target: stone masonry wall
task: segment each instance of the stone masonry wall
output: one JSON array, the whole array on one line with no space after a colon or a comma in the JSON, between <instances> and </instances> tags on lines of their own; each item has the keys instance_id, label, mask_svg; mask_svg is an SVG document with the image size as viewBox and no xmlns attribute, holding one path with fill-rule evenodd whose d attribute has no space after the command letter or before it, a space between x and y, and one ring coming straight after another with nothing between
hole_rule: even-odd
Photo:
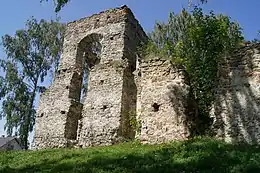
<instances>
[{"instance_id":1,"label":"stone masonry wall","mask_svg":"<svg viewBox=\"0 0 260 173\"><path fill-rule=\"evenodd\" d=\"M141 123L140 133L137 137L144 143L159 143L168 142L174 140L183 140L188 138L190 134L189 130L187 126L187 121L186 113L187 103L189 92L189 86L185 83L185 79L184 75L180 69L173 65L170 61L157 58L153 58L149 60L141 60L139 70L137 73L140 77L137 77L138 85L138 116L137 120Z\"/></svg>"},{"instance_id":2,"label":"stone masonry wall","mask_svg":"<svg viewBox=\"0 0 260 173\"><path fill-rule=\"evenodd\" d=\"M147 40L145 33L128 7L123 6L119 8L112 9L69 23L66 30L61 60L58 71L50 88L41 95L36 117L34 148L39 149L43 148L66 147L74 146L83 147L102 145L111 145L126 140L137 138L144 143L161 143L176 140L184 140L190 137L196 131L197 109L195 101L191 97L190 88L182 70L168 60L155 57L142 58L137 55L137 48L139 43ZM260 143L260 60L260 44L250 44L238 50L231 56L227 57L221 62L218 77L219 83L216 87L216 100L212 106L211 115L213 120L212 129L213 135L231 142L241 141L249 143ZM87 85L87 92L83 93L83 86ZM86 82L82 79L87 76Z\"/></svg>"},{"instance_id":3,"label":"stone masonry wall","mask_svg":"<svg viewBox=\"0 0 260 173\"><path fill-rule=\"evenodd\" d=\"M221 63L219 73L219 87L216 89L217 97L213 106L211 114L214 121L212 126L214 134L219 138L221 138L228 142L244 142L253 144L260 143L260 44L248 44L248 45L236 51L232 56L226 57L224 61Z\"/></svg>"},{"instance_id":4,"label":"stone masonry wall","mask_svg":"<svg viewBox=\"0 0 260 173\"><path fill-rule=\"evenodd\" d=\"M134 133L130 125L129 112L134 109L133 105L137 103L131 99L136 97L135 91L136 92L133 75L132 73L135 69L136 55L136 48L140 40L144 39L147 37L128 8L122 8L116 16L123 19L117 24L121 27L112 26L110 30L104 30L100 31L104 37L102 41L103 48L100 56L101 58L99 64L97 65L89 71L89 76L87 94L83 107L82 118L80 121L81 127L78 140L79 140L79 146L85 147L97 145L110 145L126 139L134 139ZM103 20L101 16L99 20ZM109 31L113 33L105 33Z\"/></svg>"},{"instance_id":5,"label":"stone masonry wall","mask_svg":"<svg viewBox=\"0 0 260 173\"><path fill-rule=\"evenodd\" d=\"M73 73L77 73L70 69L65 72L63 71L56 77L54 81L52 86L43 94L41 96L38 109L37 111L35 128L34 147L37 148L45 148L60 147L64 147L68 146L68 139L72 140L75 139L75 134L66 134L69 136L65 136L65 132L69 131L73 128L77 127L77 120L81 114L82 104L73 98L69 96L71 92L69 89L70 84L72 80Z\"/></svg>"},{"instance_id":6,"label":"stone masonry wall","mask_svg":"<svg viewBox=\"0 0 260 173\"><path fill-rule=\"evenodd\" d=\"M116 9L111 9L101 13L69 23L66 30L59 72L55 78L52 85L41 97L36 119L36 131L34 144L36 148L65 147L75 143L80 147L86 147L96 145L107 145L116 143L122 140L135 137L130 125L129 112L135 109L136 101L134 101L136 93L133 74L131 73L135 70L136 56L136 48L140 41L146 39L146 35L128 7L124 6ZM87 84L87 93L84 99L84 103L81 103L81 97L84 72L87 72L88 77Z\"/></svg>"}]
</instances>

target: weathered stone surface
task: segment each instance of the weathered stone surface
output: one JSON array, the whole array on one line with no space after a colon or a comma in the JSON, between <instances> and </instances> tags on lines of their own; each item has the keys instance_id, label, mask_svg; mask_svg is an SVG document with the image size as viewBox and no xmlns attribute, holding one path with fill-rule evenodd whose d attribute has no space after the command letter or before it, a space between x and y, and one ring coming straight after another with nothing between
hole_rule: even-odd
<instances>
[{"instance_id":1,"label":"weathered stone surface","mask_svg":"<svg viewBox=\"0 0 260 173\"><path fill-rule=\"evenodd\" d=\"M217 97L213 106L211 114L214 119L213 126L212 124L213 131L217 137L221 138L228 142L244 142L253 144L260 143L260 82L259 78L260 70L260 44L250 44L236 51L232 56L226 57L220 66L219 75L219 87L216 89Z\"/></svg>"},{"instance_id":2,"label":"weathered stone surface","mask_svg":"<svg viewBox=\"0 0 260 173\"><path fill-rule=\"evenodd\" d=\"M62 73L56 77L53 84L45 93L41 95L41 97L36 117L36 125L34 144L36 148L43 146L50 147L66 147L67 145L68 139L74 139L75 135L73 136L71 133L65 134L69 131L77 126L77 120L81 113L82 104L76 101L73 97L69 97L71 90L66 86L70 86L71 80L73 74L69 72L65 73L61 72Z\"/></svg>"},{"instance_id":3,"label":"weathered stone surface","mask_svg":"<svg viewBox=\"0 0 260 173\"><path fill-rule=\"evenodd\" d=\"M84 147L96 145L110 145L126 139L134 139L135 133L130 124L130 113L136 110L136 89L133 72L136 66L136 49L140 41L146 39L146 35L128 7L124 6L120 8L108 10L99 14L90 16L68 24L66 30L61 60L58 73L52 85L41 97L36 119L35 148L56 147L65 147L71 144L71 140L76 140L79 147ZM82 100L82 87L84 72L86 72L88 77L87 84L87 94Z\"/></svg>"},{"instance_id":4,"label":"weathered stone surface","mask_svg":"<svg viewBox=\"0 0 260 173\"><path fill-rule=\"evenodd\" d=\"M187 103L189 92L189 86L185 82L185 78L183 72L171 63L170 61L157 58L153 58L153 59L141 61L140 66L140 70L139 74L141 74L139 82L139 86L138 109L138 119L141 123L141 131L138 137L144 143L159 143L168 142L174 140L183 140L188 138L189 134L189 130L186 123L187 118L185 114L186 113Z\"/></svg>"},{"instance_id":5,"label":"weathered stone surface","mask_svg":"<svg viewBox=\"0 0 260 173\"><path fill-rule=\"evenodd\" d=\"M136 50L140 41L145 41L147 37L128 7L124 6L116 9L112 9L72 22L67 25L60 65L52 85L41 97L37 111L34 144L34 148L38 149L45 148L68 147L85 147L101 145L110 145L125 140L137 138L144 143L161 143L176 140L184 140L196 133L197 107L186 80L183 70L174 65L170 61L154 57L146 59L137 56ZM250 44L234 53L232 57L228 57L220 64L219 75L219 84L216 88L216 99L212 107L211 115L214 121L212 125L212 132L216 136L230 142L239 141L250 143L260 143L260 84L260 44ZM84 95L83 89L87 82L87 91Z\"/></svg>"}]
</instances>

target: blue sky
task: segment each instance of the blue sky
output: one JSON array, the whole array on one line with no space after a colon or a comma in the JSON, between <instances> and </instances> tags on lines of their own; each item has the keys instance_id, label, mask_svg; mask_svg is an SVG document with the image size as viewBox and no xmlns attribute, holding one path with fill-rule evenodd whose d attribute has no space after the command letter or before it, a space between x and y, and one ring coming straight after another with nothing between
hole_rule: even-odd
<instances>
[{"instance_id":1,"label":"blue sky","mask_svg":"<svg viewBox=\"0 0 260 173\"><path fill-rule=\"evenodd\" d=\"M168 16L169 12L173 11L177 14L183 7L187 7L188 0L73 0L58 14L61 18L61 22L66 22L76 20L107 9L117 7L125 4L129 6L147 33L152 30L155 20L166 21ZM55 18L54 7L51 1L43 3L40 3L40 0L2 0L0 6L0 37L6 34L13 35L17 29L20 29L24 27L24 22L32 16L36 17L38 19L42 18L48 20ZM246 39L251 40L257 37L257 31L260 30L260 23L259 19L260 13L259 6L260 8L260 0L209 0L208 4L202 6L205 11L213 10L217 13L223 13L230 16L234 20L238 21L243 29L243 32ZM3 129L4 125L4 121L0 119L0 135L4 133ZM6 56L2 50L2 47L0 47L0 57ZM197 2L197 0L192 1Z\"/></svg>"}]
</instances>

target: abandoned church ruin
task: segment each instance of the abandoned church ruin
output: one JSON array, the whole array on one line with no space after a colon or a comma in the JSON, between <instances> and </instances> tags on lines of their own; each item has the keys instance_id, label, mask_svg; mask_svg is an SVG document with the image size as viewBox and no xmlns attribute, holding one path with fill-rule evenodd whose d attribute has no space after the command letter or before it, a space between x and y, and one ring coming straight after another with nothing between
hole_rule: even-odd
<instances>
[{"instance_id":1,"label":"abandoned church ruin","mask_svg":"<svg viewBox=\"0 0 260 173\"><path fill-rule=\"evenodd\" d=\"M61 147L85 147L101 145L111 145L123 141L137 138L144 143L160 143L175 140L186 140L193 132L189 120L196 122L196 108L194 101L190 97L188 84L185 80L185 75L183 71L169 61L156 57L148 58L140 57L137 53L138 44L148 39L142 28L128 7L122 7L105 11L67 24L61 60L58 71L50 88L41 95L36 117L36 122L34 142L34 149ZM227 141L244 141L250 143L260 143L260 112L259 108L260 102L260 44L250 44L237 51L232 57L226 57L219 71L220 84L216 90L217 97L211 111L212 119L212 131L214 135Z\"/></svg>"}]
</instances>

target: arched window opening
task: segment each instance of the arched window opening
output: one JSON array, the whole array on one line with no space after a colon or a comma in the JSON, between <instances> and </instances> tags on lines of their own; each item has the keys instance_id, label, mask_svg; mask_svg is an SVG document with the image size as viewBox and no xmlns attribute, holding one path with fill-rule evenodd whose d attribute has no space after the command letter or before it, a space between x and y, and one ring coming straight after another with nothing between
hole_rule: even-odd
<instances>
[{"instance_id":1,"label":"arched window opening","mask_svg":"<svg viewBox=\"0 0 260 173\"><path fill-rule=\"evenodd\" d=\"M83 75L82 84L80 94L80 102L83 103L87 94L88 82L89 71L96 65L100 62L101 55L102 49L101 42L102 36L99 34L92 34L82 39L78 46L78 51L79 51L78 55L82 56L80 57L82 61Z\"/></svg>"},{"instance_id":2,"label":"arched window opening","mask_svg":"<svg viewBox=\"0 0 260 173\"><path fill-rule=\"evenodd\" d=\"M79 42L77 46L77 50L75 68L73 72L69 87L65 87L69 90L69 98L73 99L78 102L71 102L73 103L67 113L62 109L61 114L67 114L67 119L65 127L65 138L75 140L78 134L78 121L81 117L82 108L82 104L77 103L79 102L83 103L87 93L88 83L88 77L91 70L93 68L100 62L100 58L102 50L101 43L101 35L97 34L91 34L86 37Z\"/></svg>"}]
</instances>

